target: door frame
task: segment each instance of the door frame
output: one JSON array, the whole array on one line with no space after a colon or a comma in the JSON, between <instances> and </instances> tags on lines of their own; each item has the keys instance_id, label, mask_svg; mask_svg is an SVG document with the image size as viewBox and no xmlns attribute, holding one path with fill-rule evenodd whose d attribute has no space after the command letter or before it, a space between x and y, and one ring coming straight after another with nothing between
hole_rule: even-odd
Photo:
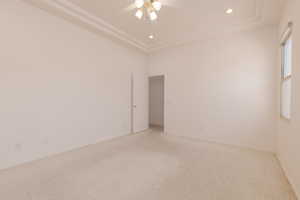
<instances>
[{"instance_id":1,"label":"door frame","mask_svg":"<svg viewBox=\"0 0 300 200\"><path fill-rule=\"evenodd\" d=\"M131 73L130 82L130 133L133 134L134 134L134 110L136 106L134 104L134 78L133 73Z\"/></svg>"},{"instance_id":2,"label":"door frame","mask_svg":"<svg viewBox=\"0 0 300 200\"><path fill-rule=\"evenodd\" d=\"M149 90L148 92L149 96L148 94L149 103L148 101L149 107L149 119L148 123L150 126L150 79L154 77L162 77L163 79L163 122L162 129L163 127L163 132L165 132L166 128L166 75L164 74L157 74L159 75L154 75L148 76L148 90Z\"/></svg>"}]
</instances>

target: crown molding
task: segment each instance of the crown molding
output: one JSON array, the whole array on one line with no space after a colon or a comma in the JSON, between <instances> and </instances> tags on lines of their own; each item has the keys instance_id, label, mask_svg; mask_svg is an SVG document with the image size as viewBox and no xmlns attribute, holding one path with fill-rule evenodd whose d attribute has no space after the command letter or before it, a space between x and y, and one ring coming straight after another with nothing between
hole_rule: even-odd
<instances>
[{"instance_id":1,"label":"crown molding","mask_svg":"<svg viewBox=\"0 0 300 200\"><path fill-rule=\"evenodd\" d=\"M43 0L43 3L47 4L47 6L49 6L58 10L74 18L79 21L87 24L98 30L107 34L110 36L137 48L141 50L146 53L148 53L148 49L147 45L140 41L134 38L130 35L119 29L102 19L97 16L94 15L80 7L71 2L67 0Z\"/></svg>"},{"instance_id":2,"label":"crown molding","mask_svg":"<svg viewBox=\"0 0 300 200\"><path fill-rule=\"evenodd\" d=\"M94 15L86 10L68 0L42 0L42 3L46 4L47 7L51 7L56 9L61 12L73 18L94 28L99 31L107 34L111 37L123 42L136 48L146 53L152 53L160 50L182 45L187 44L205 39L206 38L192 39L189 41L185 41L185 40L168 43L161 43L153 46L147 45L141 41L138 40L131 35L128 34L122 30L119 29L99 17ZM264 0L255 0L255 11L254 15L242 23L238 23L233 25L232 31L240 31L259 24L263 21L263 10ZM37 1L33 0L31 1Z\"/></svg>"},{"instance_id":3,"label":"crown molding","mask_svg":"<svg viewBox=\"0 0 300 200\"><path fill-rule=\"evenodd\" d=\"M255 12L254 16L250 18L241 24L242 23L234 24L234 28L230 29L232 30L227 30L227 33L237 32L249 29L249 28L257 26L263 22L263 7L265 0L255 0ZM186 44L191 44L199 41L203 41L203 39L205 39L209 40L216 37L217 35L212 34L212 36L211 37L195 39L188 40L184 41L184 40L171 43L162 43L158 45L154 46L148 48L148 53L152 54L151 53L165 49L181 46L185 45ZM226 32L222 33L225 34L226 34Z\"/></svg>"}]
</instances>

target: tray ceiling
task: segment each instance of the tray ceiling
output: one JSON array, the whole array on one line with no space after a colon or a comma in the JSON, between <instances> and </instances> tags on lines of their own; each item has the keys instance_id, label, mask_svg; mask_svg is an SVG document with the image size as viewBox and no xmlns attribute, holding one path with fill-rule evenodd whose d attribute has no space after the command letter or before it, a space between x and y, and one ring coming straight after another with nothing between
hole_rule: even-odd
<instances>
[{"instance_id":1,"label":"tray ceiling","mask_svg":"<svg viewBox=\"0 0 300 200\"><path fill-rule=\"evenodd\" d=\"M280 16L280 11L283 5L283 0L188 0L161 0L163 7L160 12L158 20L152 23L147 20L139 20L134 16L135 10L128 8L135 1L131 0L112 0L110 1L98 0L26 0L53 13L69 19L76 23L99 32L104 33L115 39L122 41L139 49L145 52L151 52L159 49L187 43L212 37L216 37L219 34L224 34L249 28L266 25L277 24ZM224 11L229 8L233 8L233 13L229 15ZM154 39L150 39L148 35L154 35Z\"/></svg>"}]
</instances>

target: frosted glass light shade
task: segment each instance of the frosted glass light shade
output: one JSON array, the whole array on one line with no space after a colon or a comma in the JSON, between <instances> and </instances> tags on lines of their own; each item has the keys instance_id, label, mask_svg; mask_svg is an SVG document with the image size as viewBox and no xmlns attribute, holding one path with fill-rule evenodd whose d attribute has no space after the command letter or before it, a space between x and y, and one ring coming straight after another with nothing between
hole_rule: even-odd
<instances>
[{"instance_id":1,"label":"frosted glass light shade","mask_svg":"<svg viewBox=\"0 0 300 200\"><path fill-rule=\"evenodd\" d=\"M150 20L154 21L155 20L156 20L158 16L157 16L156 12L152 11L149 13Z\"/></svg>"},{"instance_id":2,"label":"frosted glass light shade","mask_svg":"<svg viewBox=\"0 0 300 200\"><path fill-rule=\"evenodd\" d=\"M142 19L143 15L143 14L142 10L138 10L135 15L138 19Z\"/></svg>"},{"instance_id":3,"label":"frosted glass light shade","mask_svg":"<svg viewBox=\"0 0 300 200\"><path fill-rule=\"evenodd\" d=\"M153 8L157 11L159 11L162 7L162 6L161 2L157 1L154 1L152 4Z\"/></svg>"},{"instance_id":4,"label":"frosted glass light shade","mask_svg":"<svg viewBox=\"0 0 300 200\"><path fill-rule=\"evenodd\" d=\"M144 5L144 0L135 0L135 6L138 8L142 8Z\"/></svg>"}]
</instances>

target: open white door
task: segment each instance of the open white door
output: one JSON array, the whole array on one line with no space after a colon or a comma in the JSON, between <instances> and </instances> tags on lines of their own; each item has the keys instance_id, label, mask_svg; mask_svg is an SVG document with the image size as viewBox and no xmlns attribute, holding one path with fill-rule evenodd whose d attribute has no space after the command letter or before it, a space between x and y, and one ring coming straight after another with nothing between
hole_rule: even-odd
<instances>
[{"instance_id":1,"label":"open white door","mask_svg":"<svg viewBox=\"0 0 300 200\"><path fill-rule=\"evenodd\" d=\"M146 72L143 76L139 75L138 76L134 74L131 75L131 129L131 133L136 133L148 129L148 83L147 76Z\"/></svg>"},{"instance_id":2,"label":"open white door","mask_svg":"<svg viewBox=\"0 0 300 200\"><path fill-rule=\"evenodd\" d=\"M132 135L135 131L134 130L134 111L136 107L136 105L134 105L134 78L132 73L131 75L131 85L130 83L131 87L130 85L131 89L130 87L131 96L130 94L131 98L131 106L130 104L131 110L131 121L130 119L131 125L130 124L131 129L131 133Z\"/></svg>"}]
</instances>

